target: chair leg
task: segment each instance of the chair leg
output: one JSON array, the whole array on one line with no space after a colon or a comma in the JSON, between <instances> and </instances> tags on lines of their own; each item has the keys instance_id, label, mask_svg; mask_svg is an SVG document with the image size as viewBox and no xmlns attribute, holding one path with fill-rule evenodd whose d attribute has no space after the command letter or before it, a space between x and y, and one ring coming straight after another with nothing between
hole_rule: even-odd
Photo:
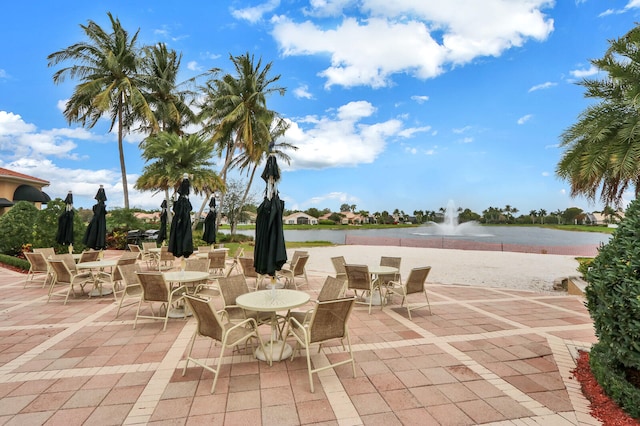
<instances>
[{"instance_id":1,"label":"chair leg","mask_svg":"<svg viewBox=\"0 0 640 426\"><path fill-rule=\"evenodd\" d=\"M137 320L139 315L140 308L142 303L142 298L141 298L138 304L138 305L135 318L134 321L133 329L135 329L137 324Z\"/></svg>"},{"instance_id":2,"label":"chair leg","mask_svg":"<svg viewBox=\"0 0 640 426\"><path fill-rule=\"evenodd\" d=\"M429 314L432 315L432 313L429 300L426 289L425 288L424 293L427 301L427 305L429 309Z\"/></svg>"},{"instance_id":3,"label":"chair leg","mask_svg":"<svg viewBox=\"0 0 640 426\"><path fill-rule=\"evenodd\" d=\"M186 359L184 368L183 369L182 376L185 376L189 361L191 356L192 350L193 349L197 334L197 330L195 330L190 342L189 347L189 348Z\"/></svg>"},{"instance_id":4,"label":"chair leg","mask_svg":"<svg viewBox=\"0 0 640 426\"><path fill-rule=\"evenodd\" d=\"M312 370L310 356L310 352L309 343L307 340L306 345L306 354L308 370L308 374L310 383L310 387L311 393L314 393L313 375Z\"/></svg>"}]
</instances>

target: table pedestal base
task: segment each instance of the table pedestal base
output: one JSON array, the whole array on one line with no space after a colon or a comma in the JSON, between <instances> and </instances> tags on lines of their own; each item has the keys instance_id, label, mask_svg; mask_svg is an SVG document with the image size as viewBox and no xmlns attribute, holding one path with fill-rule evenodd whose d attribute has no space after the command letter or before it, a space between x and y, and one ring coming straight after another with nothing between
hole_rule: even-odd
<instances>
[{"instance_id":1,"label":"table pedestal base","mask_svg":"<svg viewBox=\"0 0 640 426\"><path fill-rule=\"evenodd\" d=\"M114 292L111 288L105 288L99 287L101 288L96 287L89 292L89 296L92 297L96 297L110 295Z\"/></svg>"},{"instance_id":2,"label":"table pedestal base","mask_svg":"<svg viewBox=\"0 0 640 426\"><path fill-rule=\"evenodd\" d=\"M382 299L379 292L374 292L374 294L372 295L363 296L361 299L363 302L368 303L371 298L371 305L376 306L380 306L382 303Z\"/></svg>"},{"instance_id":3,"label":"table pedestal base","mask_svg":"<svg viewBox=\"0 0 640 426\"><path fill-rule=\"evenodd\" d=\"M281 361L290 357L293 352L293 348L288 344L282 341L275 341L271 342L264 343L264 351L262 348L258 348L255 352L255 357L260 360L269 362L270 358L273 361ZM284 350L282 350L283 344L284 346ZM281 350L282 352L282 356L280 356Z\"/></svg>"},{"instance_id":4,"label":"table pedestal base","mask_svg":"<svg viewBox=\"0 0 640 426\"><path fill-rule=\"evenodd\" d=\"M265 285L265 289L269 289L269 290L274 288L277 289L281 289L285 288L285 283L277 281L273 284L269 282Z\"/></svg>"},{"instance_id":5,"label":"table pedestal base","mask_svg":"<svg viewBox=\"0 0 640 426\"><path fill-rule=\"evenodd\" d=\"M169 309L168 317L174 319L180 318L184 318L185 317L185 308L183 307L177 307L173 308ZM186 315L188 317L193 315L191 311L188 311Z\"/></svg>"}]
</instances>

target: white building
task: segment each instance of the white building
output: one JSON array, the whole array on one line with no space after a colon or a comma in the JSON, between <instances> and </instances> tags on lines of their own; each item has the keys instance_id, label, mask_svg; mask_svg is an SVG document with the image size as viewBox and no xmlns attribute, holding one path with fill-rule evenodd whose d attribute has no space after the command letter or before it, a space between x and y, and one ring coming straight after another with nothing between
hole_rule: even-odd
<instances>
[{"instance_id":1,"label":"white building","mask_svg":"<svg viewBox=\"0 0 640 426\"><path fill-rule=\"evenodd\" d=\"M283 223L288 225L307 224L314 225L318 225L318 219L314 217L303 212L297 212L283 218Z\"/></svg>"}]
</instances>

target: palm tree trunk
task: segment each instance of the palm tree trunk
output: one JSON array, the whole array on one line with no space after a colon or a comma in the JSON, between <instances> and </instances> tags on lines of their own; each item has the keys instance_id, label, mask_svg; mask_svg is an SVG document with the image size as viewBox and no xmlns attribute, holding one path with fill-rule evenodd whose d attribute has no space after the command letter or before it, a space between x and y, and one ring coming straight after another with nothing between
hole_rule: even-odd
<instances>
[{"instance_id":1,"label":"palm tree trunk","mask_svg":"<svg viewBox=\"0 0 640 426\"><path fill-rule=\"evenodd\" d=\"M256 170L258 165L255 162L252 170L250 179L245 191L242 199L239 206L239 212L242 212L242 209L245 204L247 198L255 175ZM236 230L237 226L234 225L236 224L232 224L230 232L231 235L235 235Z\"/></svg>"},{"instance_id":2,"label":"palm tree trunk","mask_svg":"<svg viewBox=\"0 0 640 426\"><path fill-rule=\"evenodd\" d=\"M123 94L120 94L120 98L118 106L118 145L120 165L121 169L123 190L124 206L125 209L129 209L128 185L127 181L126 172L126 168L124 156L123 143L123 121L122 114L123 102L122 98Z\"/></svg>"}]
</instances>

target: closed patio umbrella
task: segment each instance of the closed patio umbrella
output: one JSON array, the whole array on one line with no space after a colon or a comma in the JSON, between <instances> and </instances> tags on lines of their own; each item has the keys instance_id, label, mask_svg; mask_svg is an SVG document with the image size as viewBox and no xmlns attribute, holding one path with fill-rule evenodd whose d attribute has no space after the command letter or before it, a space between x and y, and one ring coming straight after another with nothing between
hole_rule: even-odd
<instances>
[{"instance_id":1,"label":"closed patio umbrella","mask_svg":"<svg viewBox=\"0 0 640 426\"><path fill-rule=\"evenodd\" d=\"M187 175L185 174L178 190L179 198L174 202L173 209L174 215L172 221L169 238L168 251L172 253L175 257L189 257L193 252L193 240L191 226L191 219L190 214L193 209L188 197L190 189L190 183Z\"/></svg>"},{"instance_id":2,"label":"closed patio umbrella","mask_svg":"<svg viewBox=\"0 0 640 426\"><path fill-rule=\"evenodd\" d=\"M157 235L156 243L161 244L166 239L167 217L167 203L164 199L161 204L160 227L159 231Z\"/></svg>"},{"instance_id":3,"label":"closed patio umbrella","mask_svg":"<svg viewBox=\"0 0 640 426\"><path fill-rule=\"evenodd\" d=\"M280 200L277 189L277 183L280 177L280 173L275 156L269 155L265 169L261 176L266 183L265 198L257 209L255 246L254 253L254 267L257 273L275 276L275 272L281 269L287 259L286 249L282 222L284 207L284 201Z\"/></svg>"},{"instance_id":4,"label":"closed patio umbrella","mask_svg":"<svg viewBox=\"0 0 640 426\"><path fill-rule=\"evenodd\" d=\"M216 244L216 218L217 214L215 196L212 196L209 205L210 209L204 221L203 240L209 244Z\"/></svg>"},{"instance_id":5,"label":"closed patio umbrella","mask_svg":"<svg viewBox=\"0 0 640 426\"><path fill-rule=\"evenodd\" d=\"M101 250L106 248L106 207L105 202L107 198L102 184L100 187L95 197L94 198L98 201L93 207L93 216L88 226L83 239L83 243L89 248L97 250Z\"/></svg>"},{"instance_id":6,"label":"closed patio umbrella","mask_svg":"<svg viewBox=\"0 0 640 426\"><path fill-rule=\"evenodd\" d=\"M73 196L71 191L69 191L64 201L65 205L65 209L58 219L58 225L56 237L57 242L62 245L69 245L69 252L72 252L73 248L74 234L74 225Z\"/></svg>"}]
</instances>

